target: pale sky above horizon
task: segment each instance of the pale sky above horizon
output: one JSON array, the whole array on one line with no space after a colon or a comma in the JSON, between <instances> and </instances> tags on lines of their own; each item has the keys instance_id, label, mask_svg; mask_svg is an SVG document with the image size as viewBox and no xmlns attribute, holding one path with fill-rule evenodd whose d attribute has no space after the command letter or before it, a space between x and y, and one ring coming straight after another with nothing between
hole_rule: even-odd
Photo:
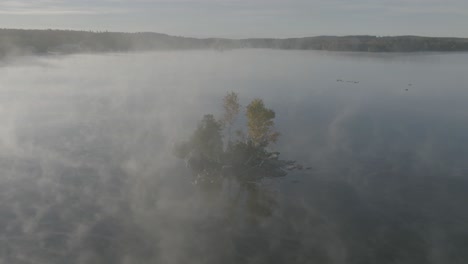
<instances>
[{"instance_id":1,"label":"pale sky above horizon","mask_svg":"<svg viewBox=\"0 0 468 264\"><path fill-rule=\"evenodd\" d=\"M229 37L233 38L256 37L291 37L325 35L354 35L358 34L381 35L411 35L468 37L468 0L0 0L0 28L102 30L132 32L150 31L177 35L201 37Z\"/></svg>"}]
</instances>

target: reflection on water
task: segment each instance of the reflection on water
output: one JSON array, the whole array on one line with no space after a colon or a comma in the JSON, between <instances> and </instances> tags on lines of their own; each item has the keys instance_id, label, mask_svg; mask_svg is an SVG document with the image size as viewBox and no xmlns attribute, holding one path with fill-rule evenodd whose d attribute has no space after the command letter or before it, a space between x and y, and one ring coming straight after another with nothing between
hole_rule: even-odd
<instances>
[{"instance_id":1,"label":"reflection on water","mask_svg":"<svg viewBox=\"0 0 468 264\"><path fill-rule=\"evenodd\" d=\"M246 50L219 53L204 51L32 58L0 66L0 262L11 263L284 263L463 263L468 257L465 249L468 244L467 177L468 136L466 54L394 54L376 55L347 53ZM173 146L179 139L188 138L202 115L216 112L225 93L232 90L239 91L241 104L246 105L251 98L260 97L275 111L277 128L282 134L276 146L282 156L313 168L309 171L296 171L283 178L239 189L236 183L204 186L194 185L192 175L184 163L172 155Z\"/></svg>"}]
</instances>

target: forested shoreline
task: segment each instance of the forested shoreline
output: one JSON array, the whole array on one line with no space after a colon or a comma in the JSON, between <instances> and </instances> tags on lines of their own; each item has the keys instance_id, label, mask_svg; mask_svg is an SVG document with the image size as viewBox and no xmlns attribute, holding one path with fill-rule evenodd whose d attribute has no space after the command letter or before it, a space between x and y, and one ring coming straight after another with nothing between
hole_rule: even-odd
<instances>
[{"instance_id":1,"label":"forested shoreline","mask_svg":"<svg viewBox=\"0 0 468 264\"><path fill-rule=\"evenodd\" d=\"M433 52L468 51L468 38L450 38L407 36L381 37L373 36L323 36L299 38L276 39L272 38L229 39L219 38L193 38L146 32L134 33L55 30L0 29L0 57L27 54L39 54L58 53L62 54L88 52L123 52L165 50L208 49L223 50L249 48L295 50L357 51L362 52Z\"/></svg>"}]
</instances>

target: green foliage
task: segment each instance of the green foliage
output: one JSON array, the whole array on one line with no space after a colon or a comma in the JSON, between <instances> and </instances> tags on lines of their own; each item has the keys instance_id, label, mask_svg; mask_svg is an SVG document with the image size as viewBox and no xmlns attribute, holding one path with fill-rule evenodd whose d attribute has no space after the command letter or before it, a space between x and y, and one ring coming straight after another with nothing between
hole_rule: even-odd
<instances>
[{"instance_id":1,"label":"green foliage","mask_svg":"<svg viewBox=\"0 0 468 264\"><path fill-rule=\"evenodd\" d=\"M215 119L213 115L205 115L202 120L199 124L190 141L191 143L192 150L195 150L199 154L210 160L219 160L223 151L223 144L221 132L222 130L222 126L220 122Z\"/></svg>"},{"instance_id":2,"label":"green foliage","mask_svg":"<svg viewBox=\"0 0 468 264\"><path fill-rule=\"evenodd\" d=\"M258 182L265 178L272 178L281 177L286 175L287 167L294 164L294 161L279 160L279 152L268 152L265 147L254 144L250 139L248 142L238 141L231 145L226 152L226 160L233 169L231 172L241 181Z\"/></svg>"},{"instance_id":3,"label":"green foliage","mask_svg":"<svg viewBox=\"0 0 468 264\"><path fill-rule=\"evenodd\" d=\"M250 183L259 182L264 178L268 178L285 176L287 168L295 162L279 160L279 153L267 151L267 146L278 139L279 133L274 130L274 124L275 112L265 106L263 100L255 99L247 106L246 111L248 135L239 130L237 140L223 142L222 133L223 129L231 129L241 109L237 93L230 92L223 99L224 114L221 121L216 120L213 115L205 115L198 125L189 141L177 145L174 150L174 154L180 158L186 159L187 164L197 177L197 181L203 181L207 178L209 182L214 182L215 178L226 176L237 179L241 183ZM224 151L223 145L227 145Z\"/></svg>"},{"instance_id":4,"label":"green foliage","mask_svg":"<svg viewBox=\"0 0 468 264\"><path fill-rule=\"evenodd\" d=\"M224 97L223 101L223 105L224 111L223 120L222 120L228 131L228 144L231 140L231 130L237 118L240 111L241 106L239 103L238 94L234 92L230 92Z\"/></svg>"},{"instance_id":5,"label":"green foliage","mask_svg":"<svg viewBox=\"0 0 468 264\"><path fill-rule=\"evenodd\" d=\"M196 130L194 132L189 141L176 144L173 150L174 155L179 158L184 159L190 158L192 156L196 155L201 159L219 162L219 161L223 154L223 144L221 132L222 130L222 124L215 119L213 115L205 115L198 125Z\"/></svg>"},{"instance_id":6,"label":"green foliage","mask_svg":"<svg viewBox=\"0 0 468 264\"><path fill-rule=\"evenodd\" d=\"M248 127L248 132L250 140L256 145L265 147L272 143L276 142L279 136L279 133L273 130L274 124L275 112L272 110L265 107L263 100L259 99L254 99L247 107L247 111L246 113L248 121L247 125Z\"/></svg>"},{"instance_id":7,"label":"green foliage","mask_svg":"<svg viewBox=\"0 0 468 264\"><path fill-rule=\"evenodd\" d=\"M177 157L184 159L194 177L193 181L207 197L208 200L225 199L228 203L227 209L228 213L228 221L239 221L239 217L248 216L249 221L255 221L271 215L276 204L274 193L262 184L264 179L286 176L288 171L295 166L295 161L279 160L279 152L272 152L266 147L271 143L276 141L279 134L274 129L275 112L267 108L261 99L254 99L246 108L247 125L247 135L241 130L236 131L237 137L231 141L230 136L230 131L241 110L237 94L231 91L223 99L224 114L221 120L216 120L212 114L205 115L188 141L175 146L174 153ZM229 135L228 142L223 142L223 129L228 129Z\"/></svg>"}]
</instances>

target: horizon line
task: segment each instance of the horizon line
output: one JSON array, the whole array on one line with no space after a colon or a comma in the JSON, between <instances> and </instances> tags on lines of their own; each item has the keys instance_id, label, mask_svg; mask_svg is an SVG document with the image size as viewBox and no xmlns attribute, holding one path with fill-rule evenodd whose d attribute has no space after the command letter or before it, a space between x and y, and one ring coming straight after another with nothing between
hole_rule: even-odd
<instances>
[{"instance_id":1,"label":"horizon line","mask_svg":"<svg viewBox=\"0 0 468 264\"><path fill-rule=\"evenodd\" d=\"M22 30L45 31L65 31L78 32L101 33L108 33L133 34L144 33L157 34L169 36L174 37L191 38L198 39L217 39L236 40L259 39L277 39L281 40L292 39L313 38L322 37L375 37L379 38L392 37L410 37L433 38L449 38L464 39L468 39L468 37L450 36L427 36L414 34L394 35L383 35L361 34L332 35L305 35L293 37L244 37L240 38L234 37L213 37L215 36L205 37L187 36L168 33L157 32L153 31L114 31L108 30L74 29L70 29L50 28L46 29L36 28L0 28L0 30Z\"/></svg>"}]
</instances>

